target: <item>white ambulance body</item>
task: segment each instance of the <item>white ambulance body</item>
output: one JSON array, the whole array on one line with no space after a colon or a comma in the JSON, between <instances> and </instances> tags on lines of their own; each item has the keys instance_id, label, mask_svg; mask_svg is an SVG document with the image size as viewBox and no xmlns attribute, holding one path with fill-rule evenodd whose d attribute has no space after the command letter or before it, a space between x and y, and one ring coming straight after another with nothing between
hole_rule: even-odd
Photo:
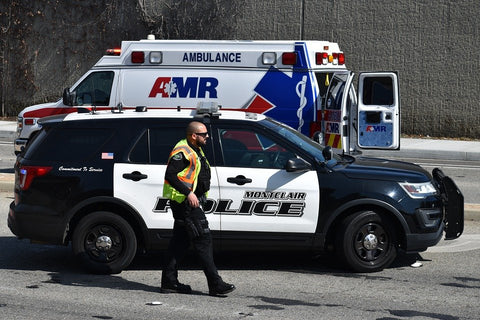
<instances>
[{"instance_id":1,"label":"white ambulance body","mask_svg":"<svg viewBox=\"0 0 480 320\"><path fill-rule=\"evenodd\" d=\"M353 86L353 72L346 70L344 54L336 43L321 41L272 41L152 40L123 41L121 49L110 50L81 78L70 88L65 89L63 99L56 102L28 107L18 115L18 138L15 142L15 152L18 153L39 128L37 119L46 116L77 111L79 107L90 109L133 108L140 106L151 108L195 108L199 102L216 102L224 109L238 109L264 114L289 125L308 136L317 136L321 143L331 146L336 152L354 153L359 148L398 149L400 138L400 106L397 75L393 72L361 73L359 79L358 99Z\"/></svg>"}]
</instances>

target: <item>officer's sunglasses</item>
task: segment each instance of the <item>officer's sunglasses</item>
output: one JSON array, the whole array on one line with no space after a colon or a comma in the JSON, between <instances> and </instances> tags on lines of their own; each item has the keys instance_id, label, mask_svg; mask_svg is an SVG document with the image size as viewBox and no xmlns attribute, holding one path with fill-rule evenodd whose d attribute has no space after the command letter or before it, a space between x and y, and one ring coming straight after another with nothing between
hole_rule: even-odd
<instances>
[{"instance_id":1,"label":"officer's sunglasses","mask_svg":"<svg viewBox=\"0 0 480 320\"><path fill-rule=\"evenodd\" d=\"M208 132L202 132L200 133L195 133L195 134L204 138L205 138L209 135Z\"/></svg>"}]
</instances>

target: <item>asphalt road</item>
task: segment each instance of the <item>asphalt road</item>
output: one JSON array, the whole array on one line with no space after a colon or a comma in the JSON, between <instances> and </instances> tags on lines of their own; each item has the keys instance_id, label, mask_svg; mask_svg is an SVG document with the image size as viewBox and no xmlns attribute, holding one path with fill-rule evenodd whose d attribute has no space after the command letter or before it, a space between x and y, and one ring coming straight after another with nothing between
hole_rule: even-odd
<instances>
[{"instance_id":1,"label":"asphalt road","mask_svg":"<svg viewBox=\"0 0 480 320\"><path fill-rule=\"evenodd\" d=\"M369 274L349 272L336 265L330 257L315 258L293 254L216 254L216 262L224 279L235 284L238 288L227 297L208 297L206 280L194 257L190 256L181 265L179 273L180 280L191 285L195 292L191 295L159 293L162 253L153 253L137 257L129 269L120 274L107 276L87 274L79 267L69 247L31 244L26 240L17 240L6 227L8 205L12 200L12 194L0 192L0 319L70 319L296 319L442 319L480 319L480 276L478 270L478 259L480 255L480 222L468 221L464 235L457 240L444 242L419 255L400 255L391 267L381 272Z\"/></svg>"}]
</instances>

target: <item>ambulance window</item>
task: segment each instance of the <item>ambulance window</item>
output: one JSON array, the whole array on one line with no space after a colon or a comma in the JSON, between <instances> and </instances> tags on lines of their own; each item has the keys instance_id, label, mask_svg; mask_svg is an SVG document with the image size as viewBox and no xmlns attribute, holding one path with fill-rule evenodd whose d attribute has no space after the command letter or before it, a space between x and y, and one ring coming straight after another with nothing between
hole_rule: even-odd
<instances>
[{"instance_id":1,"label":"ambulance window","mask_svg":"<svg viewBox=\"0 0 480 320\"><path fill-rule=\"evenodd\" d=\"M334 77L331 81L326 101L326 108L330 110L340 110L342 101L345 82L338 79L338 78Z\"/></svg>"},{"instance_id":2,"label":"ambulance window","mask_svg":"<svg viewBox=\"0 0 480 320\"><path fill-rule=\"evenodd\" d=\"M389 77L365 77L364 80L363 94L362 98L365 105L393 105L393 79Z\"/></svg>"},{"instance_id":3,"label":"ambulance window","mask_svg":"<svg viewBox=\"0 0 480 320\"><path fill-rule=\"evenodd\" d=\"M110 102L110 97L111 91L114 75L114 71L107 71L103 72L96 72L92 73L79 84L74 90L75 94L75 98L74 105L80 106L85 105L108 106Z\"/></svg>"},{"instance_id":4,"label":"ambulance window","mask_svg":"<svg viewBox=\"0 0 480 320\"><path fill-rule=\"evenodd\" d=\"M287 160L296 155L265 136L257 132L251 130L239 129L220 129L219 133L223 158L225 166L232 167L266 168L281 169L285 167Z\"/></svg>"}]
</instances>

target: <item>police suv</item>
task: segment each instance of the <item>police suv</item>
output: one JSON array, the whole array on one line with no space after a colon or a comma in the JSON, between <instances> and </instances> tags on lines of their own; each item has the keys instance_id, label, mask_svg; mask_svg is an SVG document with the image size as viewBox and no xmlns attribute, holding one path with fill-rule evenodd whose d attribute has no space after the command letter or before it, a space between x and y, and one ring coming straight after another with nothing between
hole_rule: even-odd
<instances>
[{"instance_id":1,"label":"police suv","mask_svg":"<svg viewBox=\"0 0 480 320\"><path fill-rule=\"evenodd\" d=\"M205 149L212 168L211 188L205 209L216 245L223 250L291 250L315 253L332 249L353 271L368 272L383 270L395 259L398 250L419 252L437 244L445 231L447 239L456 239L463 232L463 196L452 180L436 168L431 175L420 167L410 163L373 158L338 155L291 128L264 115L237 111L217 110L214 104L202 104L196 109L164 109L148 110L144 107L124 111L120 110L64 114L41 119L42 129L19 156L15 166L15 199L10 206L7 225L17 237L39 242L65 245L71 242L74 253L90 271L100 273L117 273L129 266L137 251L164 248L172 234L173 220L168 200L162 197L165 170L170 151L179 140L185 137L185 129L191 120L203 121L211 137Z\"/></svg>"}]
</instances>

